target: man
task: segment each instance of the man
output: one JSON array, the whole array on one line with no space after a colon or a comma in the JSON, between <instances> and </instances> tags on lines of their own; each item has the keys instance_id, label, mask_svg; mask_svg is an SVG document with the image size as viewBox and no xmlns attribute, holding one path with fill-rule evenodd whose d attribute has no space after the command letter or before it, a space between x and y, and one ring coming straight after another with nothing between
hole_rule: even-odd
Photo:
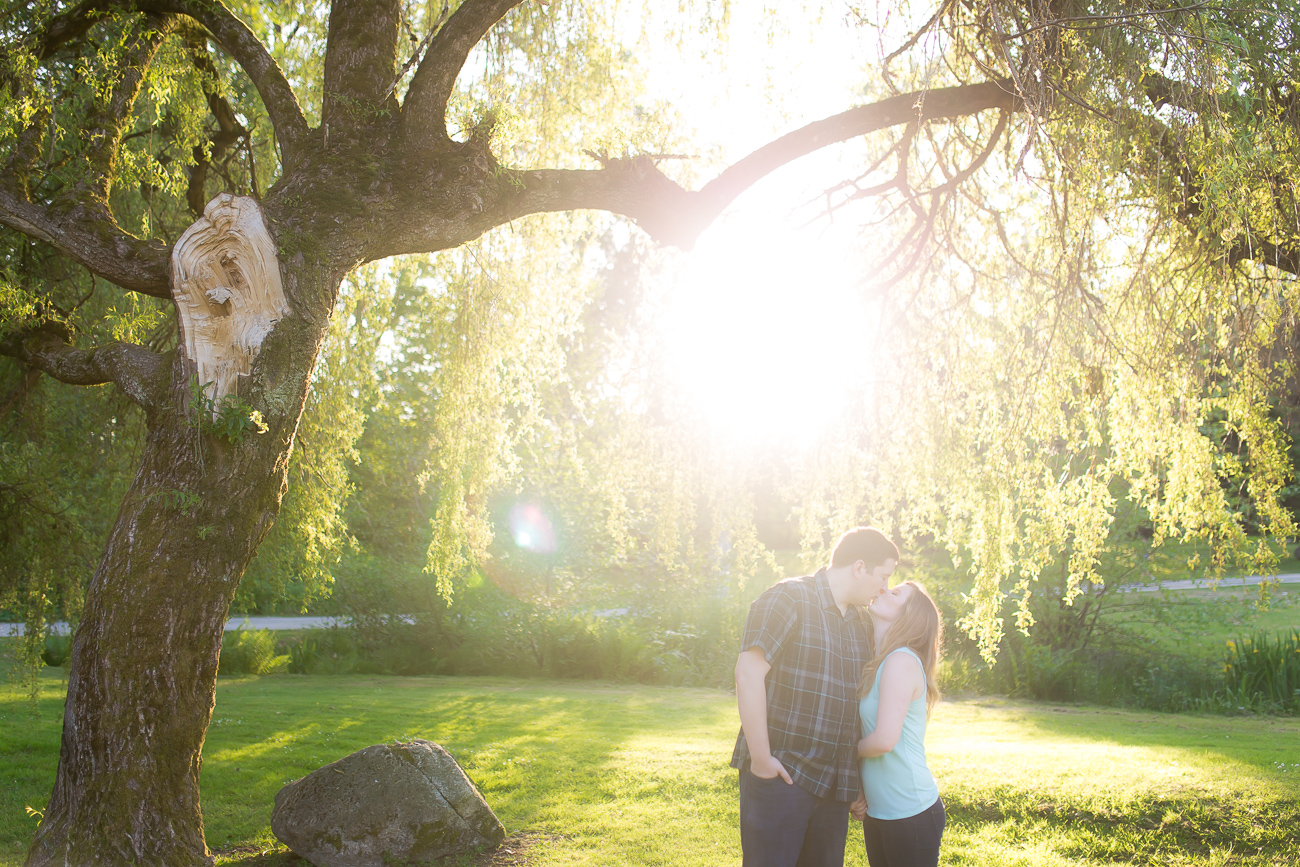
<instances>
[{"instance_id":1,"label":"man","mask_svg":"<svg viewBox=\"0 0 1300 867\"><path fill-rule=\"evenodd\" d=\"M855 747L860 736L857 689L871 646L864 612L859 610L885 591L899 558L897 547L877 528L859 527L844 533L834 549L830 565L811 576L787 579L768 589L751 606L735 671L741 729L730 764L740 773L740 824L744 867L843 867L850 802L861 795Z\"/></svg>"}]
</instances>

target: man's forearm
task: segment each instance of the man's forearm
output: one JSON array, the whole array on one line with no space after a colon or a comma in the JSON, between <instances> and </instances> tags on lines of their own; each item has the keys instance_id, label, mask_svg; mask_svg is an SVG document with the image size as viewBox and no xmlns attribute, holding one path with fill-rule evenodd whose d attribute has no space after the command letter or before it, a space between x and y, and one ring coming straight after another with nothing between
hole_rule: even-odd
<instances>
[{"instance_id":1,"label":"man's forearm","mask_svg":"<svg viewBox=\"0 0 1300 867\"><path fill-rule=\"evenodd\" d=\"M767 721L767 708L765 680L761 677L756 678L751 675L742 674L736 677L738 708L742 728L751 757L765 759L771 756L771 751Z\"/></svg>"}]
</instances>

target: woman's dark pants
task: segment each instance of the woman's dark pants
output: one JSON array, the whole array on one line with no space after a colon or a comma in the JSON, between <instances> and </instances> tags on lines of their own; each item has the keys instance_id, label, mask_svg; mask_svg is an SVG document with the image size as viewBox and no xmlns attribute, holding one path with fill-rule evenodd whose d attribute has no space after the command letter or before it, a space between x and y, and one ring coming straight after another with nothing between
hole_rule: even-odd
<instances>
[{"instance_id":1,"label":"woman's dark pants","mask_svg":"<svg viewBox=\"0 0 1300 867\"><path fill-rule=\"evenodd\" d=\"M762 779L752 775L747 762L740 772L740 795L739 804L743 867L843 867L848 819L848 803L814 796L796 784L788 784L780 776L770 779Z\"/></svg>"},{"instance_id":2,"label":"woman's dark pants","mask_svg":"<svg viewBox=\"0 0 1300 867\"><path fill-rule=\"evenodd\" d=\"M937 867L939 848L947 817L941 798L928 809L914 816L897 820L882 820L867 816L863 824L866 853L870 867Z\"/></svg>"}]
</instances>

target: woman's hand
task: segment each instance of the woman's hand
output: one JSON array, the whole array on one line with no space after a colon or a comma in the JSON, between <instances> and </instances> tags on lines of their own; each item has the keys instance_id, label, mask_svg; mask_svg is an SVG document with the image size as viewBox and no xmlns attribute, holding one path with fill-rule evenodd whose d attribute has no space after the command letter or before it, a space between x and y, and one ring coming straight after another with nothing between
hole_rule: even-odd
<instances>
[{"instance_id":1,"label":"woman's hand","mask_svg":"<svg viewBox=\"0 0 1300 867\"><path fill-rule=\"evenodd\" d=\"M849 807L849 813L856 821L860 822L864 821L866 815L867 803L865 795L860 795Z\"/></svg>"}]
</instances>

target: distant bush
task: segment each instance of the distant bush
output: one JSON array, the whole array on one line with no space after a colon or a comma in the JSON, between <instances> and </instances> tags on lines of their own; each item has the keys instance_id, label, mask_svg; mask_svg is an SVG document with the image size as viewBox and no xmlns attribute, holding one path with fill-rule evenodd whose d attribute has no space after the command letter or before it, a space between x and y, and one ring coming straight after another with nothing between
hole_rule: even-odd
<instances>
[{"instance_id":1,"label":"distant bush","mask_svg":"<svg viewBox=\"0 0 1300 867\"><path fill-rule=\"evenodd\" d=\"M461 590L451 605L440 599L422 599L423 609L407 615L380 614L401 601L353 593L339 612L345 625L325 630L310 630L285 644L289 673L359 673L409 675L472 675L590 679L683 685L727 685L735 659L737 637L731 634L725 602L705 603L692 612L635 615L624 611L605 612L525 602L486 583Z\"/></svg>"},{"instance_id":2,"label":"distant bush","mask_svg":"<svg viewBox=\"0 0 1300 867\"><path fill-rule=\"evenodd\" d=\"M42 659L47 666L58 667L64 666L70 656L72 643L72 636L63 634L51 633L45 639L42 655Z\"/></svg>"},{"instance_id":3,"label":"distant bush","mask_svg":"<svg viewBox=\"0 0 1300 867\"><path fill-rule=\"evenodd\" d=\"M218 673L228 675L239 674L264 675L286 670L291 662L291 656L278 654L275 636L269 630L246 630L242 629L224 634L219 660Z\"/></svg>"},{"instance_id":4,"label":"distant bush","mask_svg":"<svg viewBox=\"0 0 1300 867\"><path fill-rule=\"evenodd\" d=\"M341 674L356 671L359 658L356 650L355 641L350 631L335 626L327 629L309 630L296 640L288 642L286 648L289 658L287 671L296 674Z\"/></svg>"},{"instance_id":5,"label":"distant bush","mask_svg":"<svg viewBox=\"0 0 1300 867\"><path fill-rule=\"evenodd\" d=\"M1119 647L1058 650L1025 642L1010 642L992 666L971 652L950 654L940 667L941 688L947 692L1009 695L1037 700L1082 702L1165 711L1210 710L1227 703L1218 666L1212 663L1165 654L1149 648Z\"/></svg>"},{"instance_id":6,"label":"distant bush","mask_svg":"<svg viewBox=\"0 0 1300 867\"><path fill-rule=\"evenodd\" d=\"M391 667L423 665L433 673L457 675L497 675L660 682L654 647L625 617L596 615L590 611L530 605L493 590L479 588L460 606L417 616L412 623L391 624L383 635L389 643L381 655Z\"/></svg>"}]
</instances>

